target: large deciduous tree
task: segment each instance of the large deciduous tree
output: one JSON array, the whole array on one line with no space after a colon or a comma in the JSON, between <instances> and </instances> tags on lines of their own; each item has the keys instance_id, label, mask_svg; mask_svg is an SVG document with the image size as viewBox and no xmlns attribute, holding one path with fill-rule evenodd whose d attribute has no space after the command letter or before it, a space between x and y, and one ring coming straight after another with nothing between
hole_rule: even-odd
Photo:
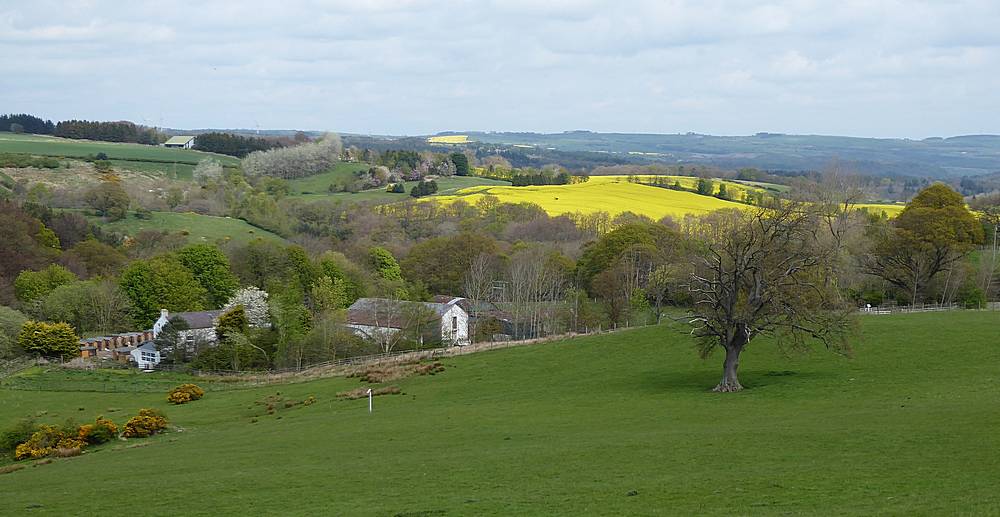
<instances>
[{"instance_id":1,"label":"large deciduous tree","mask_svg":"<svg viewBox=\"0 0 1000 517\"><path fill-rule=\"evenodd\" d=\"M47 357L57 357L68 358L79 354L79 338L68 323L51 323L31 321L27 321L23 325L18 336L17 342L20 348L29 353Z\"/></svg>"},{"instance_id":2,"label":"large deciduous tree","mask_svg":"<svg viewBox=\"0 0 1000 517\"><path fill-rule=\"evenodd\" d=\"M190 271L183 266L175 257L167 255L148 260L138 260L133 262L122 272L119 282L121 290L131 301L131 315L136 324L146 328L152 325L162 309L167 309L171 312L202 310L206 305L207 292L198 282Z\"/></svg>"},{"instance_id":3,"label":"large deciduous tree","mask_svg":"<svg viewBox=\"0 0 1000 517\"><path fill-rule=\"evenodd\" d=\"M725 351L722 379L713 390L719 392L735 392L743 389L737 374L740 356L752 340L762 335L774 336L779 346L803 347L817 341L834 350L846 353L850 349L847 341L850 311L841 302L835 281L829 281L830 265L834 252L821 236L818 218L806 205L788 205L781 208L718 212L704 219L696 231L689 288L694 303L689 321L693 326L692 334L699 339L699 350L705 358L717 347Z\"/></svg>"},{"instance_id":4,"label":"large deciduous tree","mask_svg":"<svg viewBox=\"0 0 1000 517\"><path fill-rule=\"evenodd\" d=\"M185 247L178 252L178 259L194 276L197 281L208 293L210 304L215 307L225 304L239 286L239 281L231 271L229 261L225 254L217 246L206 244L196 244Z\"/></svg>"},{"instance_id":5,"label":"large deciduous tree","mask_svg":"<svg viewBox=\"0 0 1000 517\"><path fill-rule=\"evenodd\" d=\"M936 183L917 194L889 227L882 227L875 237L875 244L866 258L866 268L868 272L883 279L909 295L913 304L919 302L931 280L940 273L949 271L958 263L979 243L983 241L983 227L966 206L961 195L944 184Z\"/></svg>"}]
</instances>

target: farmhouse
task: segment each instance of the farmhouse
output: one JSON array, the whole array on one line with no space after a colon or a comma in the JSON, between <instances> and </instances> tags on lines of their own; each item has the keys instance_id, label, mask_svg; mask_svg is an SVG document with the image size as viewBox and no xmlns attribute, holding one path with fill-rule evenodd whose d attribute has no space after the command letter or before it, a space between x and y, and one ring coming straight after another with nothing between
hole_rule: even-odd
<instances>
[{"instance_id":1,"label":"farmhouse","mask_svg":"<svg viewBox=\"0 0 1000 517\"><path fill-rule=\"evenodd\" d=\"M164 147L173 148L180 148L189 149L193 148L195 142L196 136L174 136L169 139L163 144Z\"/></svg>"},{"instance_id":2,"label":"farmhouse","mask_svg":"<svg viewBox=\"0 0 1000 517\"><path fill-rule=\"evenodd\" d=\"M374 298L361 298L348 308L347 325L357 335L370 339L387 334L391 335L404 330L426 325L430 332L430 339L449 345L464 345L470 343L468 313L454 299L448 303L428 302L413 302Z\"/></svg>"},{"instance_id":3,"label":"farmhouse","mask_svg":"<svg viewBox=\"0 0 1000 517\"><path fill-rule=\"evenodd\" d=\"M176 313L171 315L167 309L161 309L161 314L159 318L154 324L152 331L154 338L158 336L170 319L177 317L182 318L189 328L178 332L178 341L186 344L188 348L193 350L196 344L210 344L218 341L215 329L216 320L224 311L214 310Z\"/></svg>"}]
</instances>

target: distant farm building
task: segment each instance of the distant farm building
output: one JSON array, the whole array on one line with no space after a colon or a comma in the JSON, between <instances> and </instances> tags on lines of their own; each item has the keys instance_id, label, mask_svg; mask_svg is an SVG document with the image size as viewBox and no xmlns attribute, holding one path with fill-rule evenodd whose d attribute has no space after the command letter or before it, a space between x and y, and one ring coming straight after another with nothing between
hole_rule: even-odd
<instances>
[{"instance_id":1,"label":"distant farm building","mask_svg":"<svg viewBox=\"0 0 1000 517\"><path fill-rule=\"evenodd\" d=\"M163 144L164 147L173 148L180 148L189 149L193 148L195 141L195 136L174 136L169 139Z\"/></svg>"},{"instance_id":2,"label":"distant farm building","mask_svg":"<svg viewBox=\"0 0 1000 517\"><path fill-rule=\"evenodd\" d=\"M390 335L416 325L429 326L431 331L431 339L449 345L464 345L470 342L468 313L456 302L448 303L414 302L372 298L361 298L348 308L347 325L355 334L368 339L376 338L380 335ZM414 321L415 317L423 321Z\"/></svg>"}]
</instances>

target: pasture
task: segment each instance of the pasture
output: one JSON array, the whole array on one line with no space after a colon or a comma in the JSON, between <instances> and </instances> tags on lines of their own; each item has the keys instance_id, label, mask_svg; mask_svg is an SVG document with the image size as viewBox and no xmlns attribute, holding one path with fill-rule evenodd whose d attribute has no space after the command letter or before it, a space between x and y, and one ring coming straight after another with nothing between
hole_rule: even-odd
<instances>
[{"instance_id":1,"label":"pasture","mask_svg":"<svg viewBox=\"0 0 1000 517\"><path fill-rule=\"evenodd\" d=\"M718 379L722 357L698 360L690 339L679 328L653 327L445 359L445 372L391 381L403 394L377 397L371 415L366 400L338 400L336 392L365 385L354 378L333 378L279 386L224 390L206 382L206 398L180 407L166 404L164 387L186 379L171 373L129 374L42 372L0 382L0 425L6 427L25 415L56 424L70 417L84 423L101 413L119 423L142 407L162 408L175 428L167 434L141 441L113 442L79 456L0 475L0 493L6 514L100 514L122 510L151 515L279 514L284 515L649 515L891 515L996 514L1000 511L1000 433L1000 383L996 383L1000 349L994 344L1000 313L972 311L865 317L851 359L823 351L785 356L766 342L754 342L741 360L741 377L748 391L725 395L708 392ZM261 400L300 401L315 395L317 403L263 412Z\"/></svg>"},{"instance_id":2,"label":"pasture","mask_svg":"<svg viewBox=\"0 0 1000 517\"><path fill-rule=\"evenodd\" d=\"M212 158L227 166L239 166L239 160L235 157L186 149L167 148L149 145L66 139L42 135L18 134L0 131L0 153L13 153L72 158L84 158L104 152L116 167L139 172L156 172L175 173L179 179L190 179L190 169L201 160L205 158Z\"/></svg>"},{"instance_id":3,"label":"pasture","mask_svg":"<svg viewBox=\"0 0 1000 517\"><path fill-rule=\"evenodd\" d=\"M246 242L259 238L267 240L282 241L281 237L269 231L255 227L240 219L212 216L193 213L161 212L152 212L151 219L137 219L131 211L126 219L106 223L101 217L88 215L88 219L98 224L103 231L132 236L143 230L151 230L185 234L189 243L211 243L231 241Z\"/></svg>"},{"instance_id":4,"label":"pasture","mask_svg":"<svg viewBox=\"0 0 1000 517\"><path fill-rule=\"evenodd\" d=\"M309 200L330 199L340 200L346 202L372 202L385 204L414 199L409 196L409 191L419 182L413 181L403 182L407 193L394 193L386 192L385 187L366 190L354 193L348 192L329 193L321 183L317 182L317 186L323 187L314 191L294 193L303 189L302 185L308 185L311 178L290 181L294 196ZM453 195L464 189L475 187L509 185L509 183L502 181L470 176L452 176L437 179L438 193L432 198Z\"/></svg>"}]
</instances>

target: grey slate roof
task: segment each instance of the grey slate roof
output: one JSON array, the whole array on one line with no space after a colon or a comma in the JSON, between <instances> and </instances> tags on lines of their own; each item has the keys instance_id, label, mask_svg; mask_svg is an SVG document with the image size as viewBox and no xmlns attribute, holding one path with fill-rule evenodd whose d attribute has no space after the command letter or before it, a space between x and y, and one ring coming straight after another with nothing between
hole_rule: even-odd
<instances>
[{"instance_id":1,"label":"grey slate roof","mask_svg":"<svg viewBox=\"0 0 1000 517\"><path fill-rule=\"evenodd\" d=\"M179 317L184 319L190 329L196 329L213 328L215 319L224 312L220 310L211 310L207 311L185 312L170 314L168 318Z\"/></svg>"},{"instance_id":2,"label":"grey slate roof","mask_svg":"<svg viewBox=\"0 0 1000 517\"><path fill-rule=\"evenodd\" d=\"M445 303L398 301L376 298L360 298L348 308L347 317L347 323L356 325L375 326L386 328L403 328L405 324L405 312L407 308L414 306L424 306L431 310L439 318L452 308L453 304Z\"/></svg>"}]
</instances>

